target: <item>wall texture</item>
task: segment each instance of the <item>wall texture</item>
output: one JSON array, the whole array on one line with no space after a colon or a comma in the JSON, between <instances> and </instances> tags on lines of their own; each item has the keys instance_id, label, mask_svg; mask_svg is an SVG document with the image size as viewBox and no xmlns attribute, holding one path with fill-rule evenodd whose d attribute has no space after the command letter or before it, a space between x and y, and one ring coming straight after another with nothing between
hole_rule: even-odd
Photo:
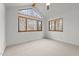
<instances>
[{"instance_id":1,"label":"wall texture","mask_svg":"<svg viewBox=\"0 0 79 59\"><path fill-rule=\"evenodd\" d=\"M14 45L14 44L19 44L19 43L27 42L32 40L37 40L37 39L40 39L43 38L43 31L41 32L41 31L38 32L37 30L36 32L18 32L18 19L17 19L17 11L18 11L18 9L20 9L21 7L17 7L17 6L8 6L6 7L6 19L7 21L6 22L7 22L6 27L7 27L7 40L6 41L7 41L7 46ZM22 8L24 8L22 7Z\"/></svg>"},{"instance_id":2,"label":"wall texture","mask_svg":"<svg viewBox=\"0 0 79 59\"><path fill-rule=\"evenodd\" d=\"M0 4L0 55L2 55L4 51L6 45L5 40L5 8L4 4Z\"/></svg>"},{"instance_id":3,"label":"wall texture","mask_svg":"<svg viewBox=\"0 0 79 59\"><path fill-rule=\"evenodd\" d=\"M49 12L53 14L48 16L49 17L48 20L53 19L51 18L63 17L63 32L54 32L48 31L47 34L48 38L57 40L62 41L68 43L79 45L79 25L78 27L79 23L79 15L78 17L79 13L79 4L51 4L50 8L51 6L51 10Z\"/></svg>"}]
</instances>

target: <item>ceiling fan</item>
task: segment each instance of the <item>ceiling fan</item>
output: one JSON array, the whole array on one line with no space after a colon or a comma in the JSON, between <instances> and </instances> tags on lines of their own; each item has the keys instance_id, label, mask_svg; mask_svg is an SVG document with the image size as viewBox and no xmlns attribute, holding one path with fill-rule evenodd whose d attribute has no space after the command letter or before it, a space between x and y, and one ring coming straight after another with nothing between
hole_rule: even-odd
<instances>
[{"instance_id":1,"label":"ceiling fan","mask_svg":"<svg viewBox=\"0 0 79 59\"><path fill-rule=\"evenodd\" d=\"M50 3L46 3L47 10L49 10ZM35 7L36 5L36 3L34 3L33 2L32 7Z\"/></svg>"},{"instance_id":2,"label":"ceiling fan","mask_svg":"<svg viewBox=\"0 0 79 59\"><path fill-rule=\"evenodd\" d=\"M49 9L50 3L46 3L47 9L48 11Z\"/></svg>"}]
</instances>

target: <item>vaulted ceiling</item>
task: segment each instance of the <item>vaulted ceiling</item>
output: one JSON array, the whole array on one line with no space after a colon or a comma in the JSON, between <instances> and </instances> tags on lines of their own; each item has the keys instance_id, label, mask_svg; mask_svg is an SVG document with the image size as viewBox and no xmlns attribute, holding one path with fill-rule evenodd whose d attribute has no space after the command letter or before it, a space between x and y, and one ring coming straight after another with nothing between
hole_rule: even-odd
<instances>
[{"instance_id":1,"label":"vaulted ceiling","mask_svg":"<svg viewBox=\"0 0 79 59\"><path fill-rule=\"evenodd\" d=\"M35 7L40 13L43 17L49 18L53 18L55 15L57 17L61 14L65 12L72 11L76 8L78 11L79 8L76 7L79 7L79 4L75 4L71 3L73 4L67 3L62 4L64 3L60 4L61 3L51 3L49 7L49 10L47 10L46 3L36 3ZM5 7L14 6L20 6L18 7L22 6L21 7L23 6L28 7L32 7L32 4L34 3L13 3L9 4L4 4L7 6Z\"/></svg>"}]
</instances>

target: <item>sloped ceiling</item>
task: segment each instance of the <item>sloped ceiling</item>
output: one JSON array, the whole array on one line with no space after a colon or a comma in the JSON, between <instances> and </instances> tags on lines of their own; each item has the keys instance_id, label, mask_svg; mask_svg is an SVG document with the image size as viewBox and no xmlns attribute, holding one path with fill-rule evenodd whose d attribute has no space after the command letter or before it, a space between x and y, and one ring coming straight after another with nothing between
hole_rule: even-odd
<instances>
[{"instance_id":1,"label":"sloped ceiling","mask_svg":"<svg viewBox=\"0 0 79 59\"><path fill-rule=\"evenodd\" d=\"M36 3L35 8L36 9L38 10L43 17L45 17L46 13L46 4L44 3ZM32 7L32 4L34 3L6 3L5 6L8 7L12 7L10 6L15 7L23 7L21 6L26 7Z\"/></svg>"},{"instance_id":2,"label":"sloped ceiling","mask_svg":"<svg viewBox=\"0 0 79 59\"><path fill-rule=\"evenodd\" d=\"M33 4L31 3L5 3L5 6L31 6Z\"/></svg>"},{"instance_id":3,"label":"sloped ceiling","mask_svg":"<svg viewBox=\"0 0 79 59\"><path fill-rule=\"evenodd\" d=\"M55 15L56 17L60 15L59 14L66 12L68 12L70 9L71 11L74 10L75 8L79 7L79 4L71 3L73 4L69 3L51 3L49 9L50 10L47 10L46 5L45 3L36 3L36 4L35 8L39 11L42 16L46 18L53 18ZM25 7L29 6L32 7L32 3L9 3L4 5L8 6L6 7L11 6L27 6ZM79 9L79 8L78 8L78 9Z\"/></svg>"}]
</instances>

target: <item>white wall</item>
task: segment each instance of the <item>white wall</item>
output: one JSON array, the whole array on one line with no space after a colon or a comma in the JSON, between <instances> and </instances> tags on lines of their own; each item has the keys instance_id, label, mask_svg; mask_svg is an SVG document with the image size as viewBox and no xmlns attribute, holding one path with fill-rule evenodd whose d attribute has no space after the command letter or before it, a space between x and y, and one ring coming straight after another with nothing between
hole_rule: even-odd
<instances>
[{"instance_id":1,"label":"white wall","mask_svg":"<svg viewBox=\"0 0 79 59\"><path fill-rule=\"evenodd\" d=\"M48 10L46 10L46 5L45 4L41 5L43 4L37 4L37 6L36 6L43 16L44 17L43 22L43 30L45 31L39 32L18 32L17 29L17 21L18 23L17 18L17 10L19 7L12 6L12 4L10 7L10 5L6 7L6 13L7 25L6 23L7 31L7 46L20 43L25 42L27 42L33 40L39 39L45 37L43 38L48 38L57 40L65 42L74 44L79 45L79 39L78 41L79 37L79 25L78 27L79 23L78 24L79 20L79 15L78 17L79 13L79 4L66 4L68 3L64 4L65 3L61 4L57 4L55 3L50 5L50 9ZM64 22L63 26L64 24L63 28L64 26L63 32L54 32L48 31L48 24L47 20L48 20L52 18L57 18L58 17L63 17L63 24Z\"/></svg>"},{"instance_id":2,"label":"white wall","mask_svg":"<svg viewBox=\"0 0 79 59\"><path fill-rule=\"evenodd\" d=\"M5 40L5 8L4 4L0 4L0 55L2 55L4 51L6 45Z\"/></svg>"},{"instance_id":3,"label":"white wall","mask_svg":"<svg viewBox=\"0 0 79 59\"><path fill-rule=\"evenodd\" d=\"M48 36L47 34L48 38L57 40L62 41L68 43L79 45L79 4L51 4L50 8L51 6L51 11L48 12L53 14L48 16L49 17L48 20L52 18L61 17L63 17L63 25L64 29L63 27L63 32L53 32L49 31L47 32Z\"/></svg>"},{"instance_id":4,"label":"white wall","mask_svg":"<svg viewBox=\"0 0 79 59\"><path fill-rule=\"evenodd\" d=\"M43 32L44 36L43 38L47 38L47 32L46 34L47 30L46 31L47 27L47 18L48 12L46 8L46 4L44 3L38 3L38 5L37 3L35 7L37 8L37 11L38 9L40 13L43 17L43 30L44 34Z\"/></svg>"},{"instance_id":5,"label":"white wall","mask_svg":"<svg viewBox=\"0 0 79 59\"><path fill-rule=\"evenodd\" d=\"M6 7L6 16L7 22L6 20L7 24L6 23L7 27L7 46L8 46L21 43L26 42L33 40L35 40L43 38L43 31L41 32L42 31L36 32L38 31L34 32L18 32L18 22L17 15L17 11L19 8L23 8L22 7L10 6L10 5Z\"/></svg>"}]
</instances>

